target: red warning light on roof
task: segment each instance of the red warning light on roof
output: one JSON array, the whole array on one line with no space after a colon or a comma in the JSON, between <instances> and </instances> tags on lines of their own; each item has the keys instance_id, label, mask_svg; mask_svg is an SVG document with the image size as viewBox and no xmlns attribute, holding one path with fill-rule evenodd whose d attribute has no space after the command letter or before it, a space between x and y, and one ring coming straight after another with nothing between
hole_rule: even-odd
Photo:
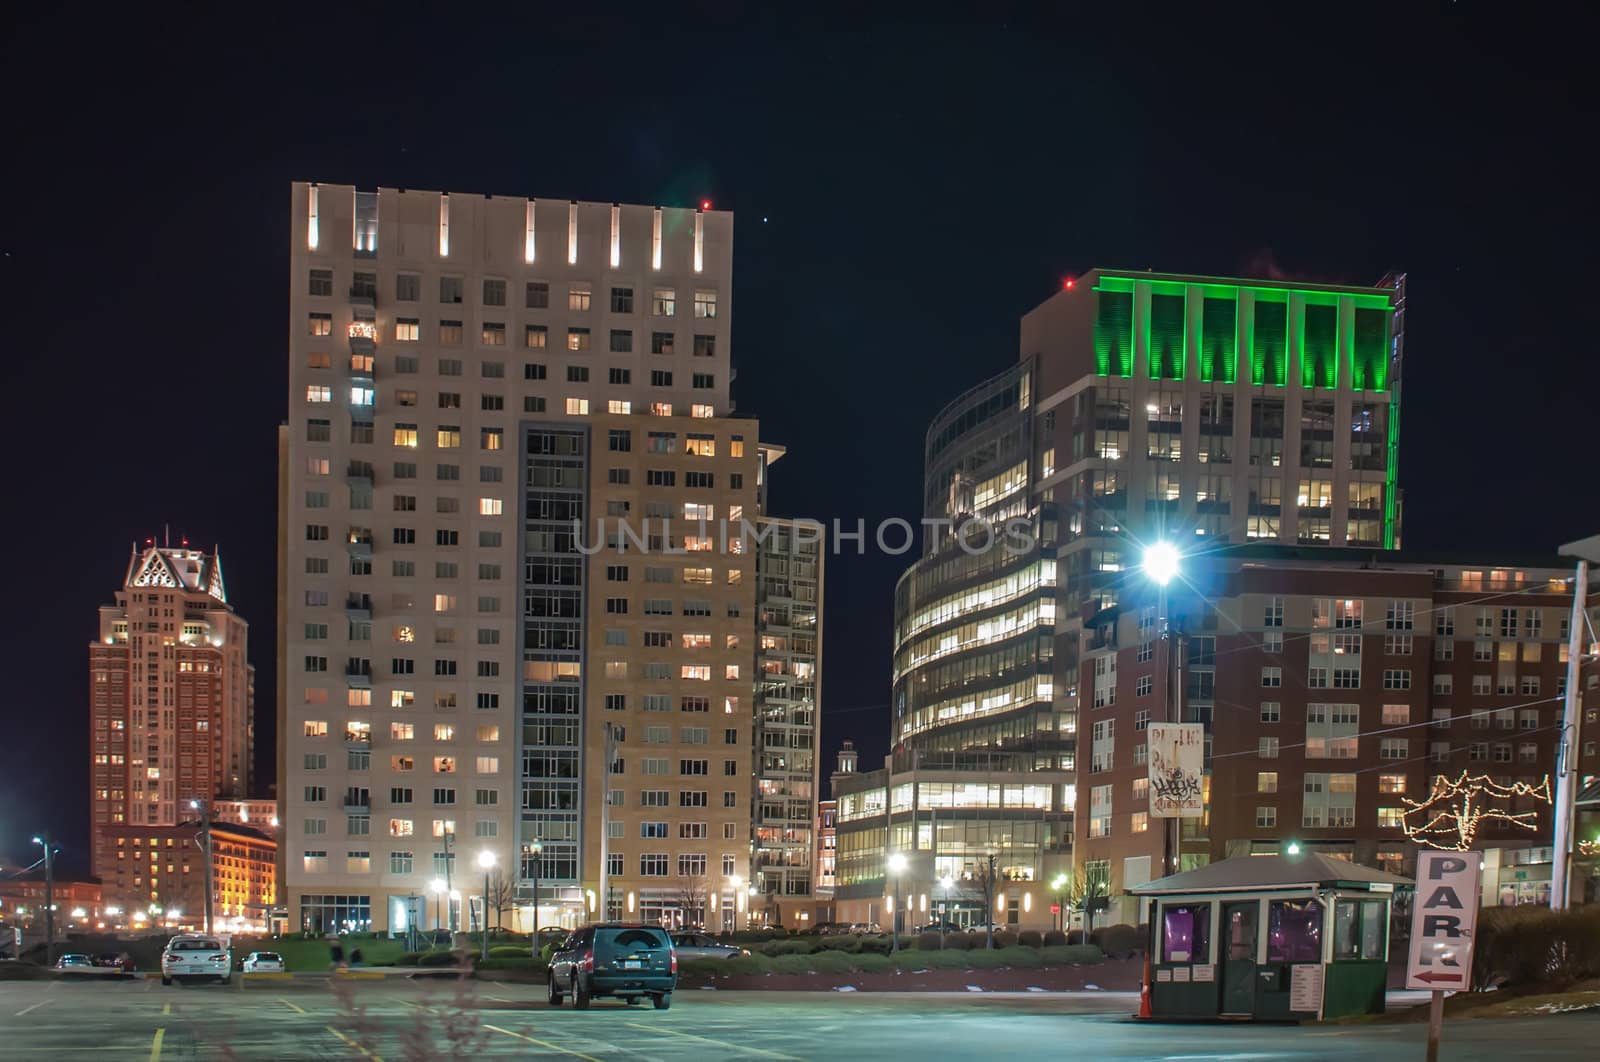
<instances>
[{"instance_id":1,"label":"red warning light on roof","mask_svg":"<svg viewBox=\"0 0 1600 1062\"><path fill-rule=\"evenodd\" d=\"M1070 290L1074 288L1075 284L1075 278L1068 277L1063 279L1062 285L1064 290Z\"/></svg>"},{"instance_id":2,"label":"red warning light on roof","mask_svg":"<svg viewBox=\"0 0 1600 1062\"><path fill-rule=\"evenodd\" d=\"M707 199L702 201L701 208L703 210L710 210L712 205L711 200Z\"/></svg>"}]
</instances>

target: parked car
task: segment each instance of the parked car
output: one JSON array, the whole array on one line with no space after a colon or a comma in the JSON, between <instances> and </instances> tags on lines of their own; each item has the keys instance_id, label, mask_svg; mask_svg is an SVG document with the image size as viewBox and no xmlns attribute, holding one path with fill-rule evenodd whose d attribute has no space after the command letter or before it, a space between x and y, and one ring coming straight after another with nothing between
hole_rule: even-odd
<instances>
[{"instance_id":1,"label":"parked car","mask_svg":"<svg viewBox=\"0 0 1600 1062\"><path fill-rule=\"evenodd\" d=\"M701 933L686 932L672 934L672 943L680 960L701 959L720 959L731 958L750 954L750 950L723 943L711 936Z\"/></svg>"},{"instance_id":2,"label":"parked car","mask_svg":"<svg viewBox=\"0 0 1600 1062\"><path fill-rule=\"evenodd\" d=\"M869 933L874 934L882 932L880 924L876 922L850 923L843 931L852 934L858 934Z\"/></svg>"},{"instance_id":3,"label":"parked car","mask_svg":"<svg viewBox=\"0 0 1600 1062\"><path fill-rule=\"evenodd\" d=\"M217 937L197 934L182 934L171 938L163 952L161 963L163 985L171 985L175 978L209 977L227 985L231 979L231 956L227 945Z\"/></svg>"},{"instance_id":4,"label":"parked car","mask_svg":"<svg viewBox=\"0 0 1600 1062\"><path fill-rule=\"evenodd\" d=\"M61 955L57 960L54 969L61 971L92 973L97 972L95 964L87 954L70 953Z\"/></svg>"},{"instance_id":5,"label":"parked car","mask_svg":"<svg viewBox=\"0 0 1600 1062\"><path fill-rule=\"evenodd\" d=\"M923 926L917 927L916 932L932 932L936 933L941 932L959 932L963 931L963 927L953 922L945 921L934 921Z\"/></svg>"},{"instance_id":6,"label":"parked car","mask_svg":"<svg viewBox=\"0 0 1600 1062\"><path fill-rule=\"evenodd\" d=\"M283 973L286 969L283 958L279 953L268 951L252 951L243 961L241 968L244 973Z\"/></svg>"},{"instance_id":7,"label":"parked car","mask_svg":"<svg viewBox=\"0 0 1600 1062\"><path fill-rule=\"evenodd\" d=\"M93 962L96 967L112 972L123 974L132 974L136 972L136 963L130 954L125 953L106 953L94 957Z\"/></svg>"},{"instance_id":8,"label":"parked car","mask_svg":"<svg viewBox=\"0 0 1600 1062\"><path fill-rule=\"evenodd\" d=\"M603 923L580 928L552 953L547 979L548 1004L559 1007L567 995L571 995L575 1009L587 1009L592 998L610 996L634 1004L648 995L658 1010L668 1010L677 981L678 956L666 931L656 925Z\"/></svg>"}]
</instances>

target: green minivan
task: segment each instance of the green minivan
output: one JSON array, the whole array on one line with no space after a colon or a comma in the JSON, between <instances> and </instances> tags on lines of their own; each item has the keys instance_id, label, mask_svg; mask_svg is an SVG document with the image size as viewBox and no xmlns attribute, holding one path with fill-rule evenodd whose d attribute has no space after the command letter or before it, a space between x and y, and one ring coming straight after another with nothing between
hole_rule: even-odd
<instances>
[{"instance_id":1,"label":"green minivan","mask_svg":"<svg viewBox=\"0 0 1600 1062\"><path fill-rule=\"evenodd\" d=\"M667 932L658 926L640 924L604 923L580 927L552 953L547 978L549 1004L558 1007L569 994L576 1009L586 1009L594 997L621 998L631 1005L649 996L657 1009L668 1010L677 981L678 957Z\"/></svg>"}]
</instances>

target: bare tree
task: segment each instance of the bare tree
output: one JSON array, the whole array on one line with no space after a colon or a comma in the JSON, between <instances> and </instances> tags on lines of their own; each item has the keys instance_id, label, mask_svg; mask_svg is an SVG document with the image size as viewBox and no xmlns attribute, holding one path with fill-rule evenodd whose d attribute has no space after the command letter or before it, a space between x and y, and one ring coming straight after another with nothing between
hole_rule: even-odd
<instances>
[{"instance_id":1,"label":"bare tree","mask_svg":"<svg viewBox=\"0 0 1600 1062\"><path fill-rule=\"evenodd\" d=\"M515 907L515 890L513 882L497 869L491 877L489 884L488 904L496 913L497 926L503 929L505 913ZM485 929L488 920L485 914Z\"/></svg>"},{"instance_id":2,"label":"bare tree","mask_svg":"<svg viewBox=\"0 0 1600 1062\"><path fill-rule=\"evenodd\" d=\"M1074 877L1069 888L1068 899L1070 906L1082 912L1084 919L1084 940L1086 944L1093 929L1093 921L1094 911L1105 909L1108 896L1107 883L1099 876L1078 875Z\"/></svg>"},{"instance_id":3,"label":"bare tree","mask_svg":"<svg viewBox=\"0 0 1600 1062\"><path fill-rule=\"evenodd\" d=\"M692 921L698 921L701 925L705 924L706 916L705 907L709 892L707 881L705 875L680 875L678 879L678 901L686 927Z\"/></svg>"}]
</instances>

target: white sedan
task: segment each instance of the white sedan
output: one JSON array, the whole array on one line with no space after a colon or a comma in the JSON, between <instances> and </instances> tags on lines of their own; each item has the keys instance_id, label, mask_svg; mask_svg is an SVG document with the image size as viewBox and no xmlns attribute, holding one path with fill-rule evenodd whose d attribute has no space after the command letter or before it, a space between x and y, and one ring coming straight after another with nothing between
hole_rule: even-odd
<instances>
[{"instance_id":1,"label":"white sedan","mask_svg":"<svg viewBox=\"0 0 1600 1062\"><path fill-rule=\"evenodd\" d=\"M255 951L250 953L242 963L242 970L246 973L280 973L285 972L284 960L280 954L268 951Z\"/></svg>"}]
</instances>

